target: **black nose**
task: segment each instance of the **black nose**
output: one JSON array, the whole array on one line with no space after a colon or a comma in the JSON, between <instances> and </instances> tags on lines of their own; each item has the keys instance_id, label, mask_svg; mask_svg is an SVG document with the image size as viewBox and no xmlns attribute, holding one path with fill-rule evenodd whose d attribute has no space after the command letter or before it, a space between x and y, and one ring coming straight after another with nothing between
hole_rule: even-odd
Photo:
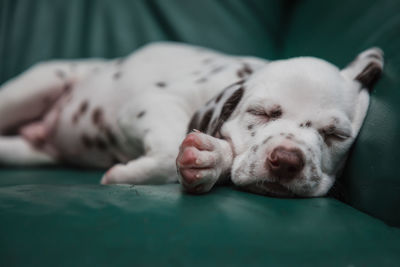
<instances>
[{"instance_id":1,"label":"black nose","mask_svg":"<svg viewBox=\"0 0 400 267\"><path fill-rule=\"evenodd\" d=\"M278 146L267 156L267 167L273 175L280 179L289 180L293 179L304 167L304 158L303 154L299 149L295 148L287 148L282 146Z\"/></svg>"}]
</instances>

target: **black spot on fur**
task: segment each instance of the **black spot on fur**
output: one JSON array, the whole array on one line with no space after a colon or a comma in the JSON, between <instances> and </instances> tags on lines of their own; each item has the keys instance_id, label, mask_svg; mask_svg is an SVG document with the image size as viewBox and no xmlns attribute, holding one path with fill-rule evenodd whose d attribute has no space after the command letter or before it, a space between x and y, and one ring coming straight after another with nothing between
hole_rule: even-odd
<instances>
[{"instance_id":1,"label":"black spot on fur","mask_svg":"<svg viewBox=\"0 0 400 267\"><path fill-rule=\"evenodd\" d=\"M237 76L240 78L244 78L245 76L245 74L242 69L239 69L237 72Z\"/></svg>"},{"instance_id":2,"label":"black spot on fur","mask_svg":"<svg viewBox=\"0 0 400 267\"><path fill-rule=\"evenodd\" d=\"M162 81L156 83L157 88L158 87L163 88L167 86L168 85L164 82L160 82Z\"/></svg>"},{"instance_id":3,"label":"black spot on fur","mask_svg":"<svg viewBox=\"0 0 400 267\"><path fill-rule=\"evenodd\" d=\"M79 108L79 114L82 115L87 111L88 107L88 101L86 100L82 102Z\"/></svg>"},{"instance_id":4,"label":"black spot on fur","mask_svg":"<svg viewBox=\"0 0 400 267\"><path fill-rule=\"evenodd\" d=\"M381 75L382 71L381 67L376 63L374 62L370 62L364 69L355 79L356 80L360 82L362 84L363 88L368 88L366 89L372 90L372 89L375 84L379 79Z\"/></svg>"},{"instance_id":5,"label":"black spot on fur","mask_svg":"<svg viewBox=\"0 0 400 267\"><path fill-rule=\"evenodd\" d=\"M89 136L85 134L82 134L81 139L82 142L85 148L89 149L93 147L93 143Z\"/></svg>"},{"instance_id":6,"label":"black spot on fur","mask_svg":"<svg viewBox=\"0 0 400 267\"><path fill-rule=\"evenodd\" d=\"M207 82L207 78L203 77L201 78L196 80L195 82L198 83L203 83Z\"/></svg>"},{"instance_id":7,"label":"black spot on fur","mask_svg":"<svg viewBox=\"0 0 400 267\"><path fill-rule=\"evenodd\" d=\"M66 77L66 75L64 71L59 69L58 68L55 72L56 76L61 79L65 79Z\"/></svg>"},{"instance_id":8,"label":"black spot on fur","mask_svg":"<svg viewBox=\"0 0 400 267\"><path fill-rule=\"evenodd\" d=\"M239 78L243 78L253 73L253 71L248 64L244 63L242 68L241 68L237 71L237 75Z\"/></svg>"},{"instance_id":9,"label":"black spot on fur","mask_svg":"<svg viewBox=\"0 0 400 267\"><path fill-rule=\"evenodd\" d=\"M270 140L272 139L272 136L270 136L266 138L262 143L264 145Z\"/></svg>"},{"instance_id":10,"label":"black spot on fur","mask_svg":"<svg viewBox=\"0 0 400 267\"><path fill-rule=\"evenodd\" d=\"M255 125L250 124L252 125L248 125L247 128L248 130L252 130L254 126Z\"/></svg>"},{"instance_id":11,"label":"black spot on fur","mask_svg":"<svg viewBox=\"0 0 400 267\"><path fill-rule=\"evenodd\" d=\"M137 118L142 118L146 113L146 111L142 110L144 111L142 111L137 114Z\"/></svg>"},{"instance_id":12,"label":"black spot on fur","mask_svg":"<svg viewBox=\"0 0 400 267\"><path fill-rule=\"evenodd\" d=\"M202 61L204 64L208 64L214 61L213 60L212 58L207 58Z\"/></svg>"},{"instance_id":13,"label":"black spot on fur","mask_svg":"<svg viewBox=\"0 0 400 267\"><path fill-rule=\"evenodd\" d=\"M100 150L106 150L107 146L107 143L100 137L96 137L95 142L96 147Z\"/></svg>"},{"instance_id":14,"label":"black spot on fur","mask_svg":"<svg viewBox=\"0 0 400 267\"><path fill-rule=\"evenodd\" d=\"M238 89L227 99L222 108L220 116L218 119L218 122L212 134L214 136L220 129L225 121L228 120L231 115L240 101L244 93L244 89L245 88L241 87Z\"/></svg>"},{"instance_id":15,"label":"black spot on fur","mask_svg":"<svg viewBox=\"0 0 400 267\"><path fill-rule=\"evenodd\" d=\"M104 118L103 110L102 109L98 107L93 110L92 117L92 121L95 125L100 126L103 124Z\"/></svg>"},{"instance_id":16,"label":"black spot on fur","mask_svg":"<svg viewBox=\"0 0 400 267\"><path fill-rule=\"evenodd\" d=\"M256 145L252 147L252 150L254 153L258 151L259 147L260 146Z\"/></svg>"},{"instance_id":17,"label":"black spot on fur","mask_svg":"<svg viewBox=\"0 0 400 267\"><path fill-rule=\"evenodd\" d=\"M310 121L306 121L305 126L308 128L312 126L312 122Z\"/></svg>"},{"instance_id":18,"label":"black spot on fur","mask_svg":"<svg viewBox=\"0 0 400 267\"><path fill-rule=\"evenodd\" d=\"M72 88L72 87L71 83L65 83L64 87L63 88L63 92L66 93L70 93Z\"/></svg>"},{"instance_id":19,"label":"black spot on fur","mask_svg":"<svg viewBox=\"0 0 400 267\"><path fill-rule=\"evenodd\" d=\"M116 71L118 72L114 73L113 78L115 80L119 79L122 75L122 72L120 71Z\"/></svg>"},{"instance_id":20,"label":"black spot on fur","mask_svg":"<svg viewBox=\"0 0 400 267\"><path fill-rule=\"evenodd\" d=\"M217 97L215 101L217 104L219 102L224 94L224 91L220 93Z\"/></svg>"},{"instance_id":21,"label":"black spot on fur","mask_svg":"<svg viewBox=\"0 0 400 267\"><path fill-rule=\"evenodd\" d=\"M253 71L247 63L244 63L243 70L244 72L248 74L252 74L253 72Z\"/></svg>"},{"instance_id":22,"label":"black spot on fur","mask_svg":"<svg viewBox=\"0 0 400 267\"><path fill-rule=\"evenodd\" d=\"M219 67L214 67L216 68L212 69L210 73L212 74L216 74L222 71L225 67L223 66L217 66Z\"/></svg>"},{"instance_id":23,"label":"black spot on fur","mask_svg":"<svg viewBox=\"0 0 400 267\"><path fill-rule=\"evenodd\" d=\"M207 132L207 129L212 116L214 110L212 109L210 110L208 110L204 115L200 124L200 126L198 130L202 131L203 132Z\"/></svg>"},{"instance_id":24,"label":"black spot on fur","mask_svg":"<svg viewBox=\"0 0 400 267\"><path fill-rule=\"evenodd\" d=\"M251 132L251 136L254 137L256 133L255 132Z\"/></svg>"},{"instance_id":25,"label":"black spot on fur","mask_svg":"<svg viewBox=\"0 0 400 267\"><path fill-rule=\"evenodd\" d=\"M72 122L73 124L77 124L82 116L86 113L87 110L89 105L87 100L83 100L85 101L82 101L78 108L78 110L73 114L72 118Z\"/></svg>"}]
</instances>

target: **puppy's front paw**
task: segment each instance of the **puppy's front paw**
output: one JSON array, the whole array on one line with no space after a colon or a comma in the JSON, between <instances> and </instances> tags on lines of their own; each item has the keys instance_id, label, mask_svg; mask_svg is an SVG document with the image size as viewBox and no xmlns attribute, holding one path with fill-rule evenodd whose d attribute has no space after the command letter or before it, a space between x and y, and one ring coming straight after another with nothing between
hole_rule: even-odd
<instances>
[{"instance_id":1,"label":"puppy's front paw","mask_svg":"<svg viewBox=\"0 0 400 267\"><path fill-rule=\"evenodd\" d=\"M226 142L199 132L194 132L187 135L187 136L181 144L179 154L176 160L177 169L180 176L179 181L188 192L195 193L204 193L209 191L213 186L221 175L226 164L223 158L224 153L223 148L219 142ZM230 151L230 147L228 153L232 158Z\"/></svg>"}]
</instances>

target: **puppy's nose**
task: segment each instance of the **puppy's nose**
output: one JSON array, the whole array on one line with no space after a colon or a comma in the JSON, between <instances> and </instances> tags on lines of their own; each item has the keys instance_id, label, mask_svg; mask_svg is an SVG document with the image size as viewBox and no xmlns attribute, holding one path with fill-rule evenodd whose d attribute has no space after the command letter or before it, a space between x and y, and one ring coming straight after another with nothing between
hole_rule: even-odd
<instances>
[{"instance_id":1,"label":"puppy's nose","mask_svg":"<svg viewBox=\"0 0 400 267\"><path fill-rule=\"evenodd\" d=\"M303 154L299 149L295 148L290 148L279 146L272 151L267 158L267 166L272 173L279 179L290 180L296 176L304 167L304 158Z\"/></svg>"}]
</instances>

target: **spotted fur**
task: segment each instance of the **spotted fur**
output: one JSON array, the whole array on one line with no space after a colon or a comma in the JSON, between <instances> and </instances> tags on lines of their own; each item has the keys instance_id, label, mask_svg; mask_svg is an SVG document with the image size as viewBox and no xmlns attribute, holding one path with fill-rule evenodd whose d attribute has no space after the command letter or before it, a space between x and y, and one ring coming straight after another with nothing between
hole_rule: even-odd
<instances>
[{"instance_id":1,"label":"spotted fur","mask_svg":"<svg viewBox=\"0 0 400 267\"><path fill-rule=\"evenodd\" d=\"M163 183L180 181L184 186L198 192L208 192L215 183L230 179L235 185L258 192L284 196L319 196L325 194L334 181L335 174L362 124L368 105L368 92L375 84L383 68L383 52L375 47L360 54L354 62L342 70L323 60L305 57L270 62L259 58L227 55L210 50L174 43L150 44L125 58L112 60L57 61L40 64L5 85L0 89L0 133L5 133L14 127L22 136L15 151L22 158L5 153L0 141L0 164L10 162L17 164L66 161L83 166L111 168L102 179L102 183ZM278 159L270 157L277 147L298 162L306 162L306 166L297 174L296 183L286 184L289 180L271 170ZM190 172L179 170L176 176L175 161L180 169L189 162ZM16 102L6 100L18 98ZM186 128L190 133L185 137ZM256 112L248 112L254 107ZM292 151L300 151L295 156Z\"/></svg>"}]
</instances>

